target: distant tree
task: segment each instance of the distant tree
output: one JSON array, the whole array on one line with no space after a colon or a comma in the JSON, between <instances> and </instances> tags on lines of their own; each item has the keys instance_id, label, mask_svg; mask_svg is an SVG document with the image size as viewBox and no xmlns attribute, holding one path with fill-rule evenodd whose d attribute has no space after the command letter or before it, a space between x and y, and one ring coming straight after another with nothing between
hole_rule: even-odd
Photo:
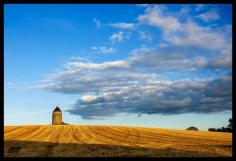
<instances>
[{"instance_id":1,"label":"distant tree","mask_svg":"<svg viewBox=\"0 0 236 161\"><path fill-rule=\"evenodd\" d=\"M218 127L217 132L222 132L222 130L223 129L219 128Z\"/></svg>"},{"instance_id":2,"label":"distant tree","mask_svg":"<svg viewBox=\"0 0 236 161\"><path fill-rule=\"evenodd\" d=\"M185 130L190 130L197 131L199 130L195 127L191 126L192 127L189 127Z\"/></svg>"},{"instance_id":3,"label":"distant tree","mask_svg":"<svg viewBox=\"0 0 236 161\"><path fill-rule=\"evenodd\" d=\"M226 128L224 127L222 127L221 130L221 132L226 132Z\"/></svg>"},{"instance_id":4,"label":"distant tree","mask_svg":"<svg viewBox=\"0 0 236 161\"><path fill-rule=\"evenodd\" d=\"M227 121L229 121L228 129L229 127L232 131L232 118L231 118Z\"/></svg>"},{"instance_id":5,"label":"distant tree","mask_svg":"<svg viewBox=\"0 0 236 161\"><path fill-rule=\"evenodd\" d=\"M229 121L229 123L228 127L224 127L216 129L214 128L209 128L208 131L212 131L223 132L231 132L232 134L232 118L231 118L227 121Z\"/></svg>"},{"instance_id":6,"label":"distant tree","mask_svg":"<svg viewBox=\"0 0 236 161\"><path fill-rule=\"evenodd\" d=\"M218 130L214 128L213 128L209 128L208 131L213 131L214 132Z\"/></svg>"},{"instance_id":7,"label":"distant tree","mask_svg":"<svg viewBox=\"0 0 236 161\"><path fill-rule=\"evenodd\" d=\"M232 132L232 129L227 127L225 128L226 130L226 132Z\"/></svg>"}]
</instances>

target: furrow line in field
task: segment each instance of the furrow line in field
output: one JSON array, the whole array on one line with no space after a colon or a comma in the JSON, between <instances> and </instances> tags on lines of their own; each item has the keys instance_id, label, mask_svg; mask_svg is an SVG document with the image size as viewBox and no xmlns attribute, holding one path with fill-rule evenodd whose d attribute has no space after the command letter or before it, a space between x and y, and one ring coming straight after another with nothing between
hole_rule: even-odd
<instances>
[{"instance_id":1,"label":"furrow line in field","mask_svg":"<svg viewBox=\"0 0 236 161\"><path fill-rule=\"evenodd\" d=\"M62 129L62 131L59 137L59 142L62 143L70 143L71 141L72 136L71 133L71 128L70 130L69 126L63 126Z\"/></svg>"},{"instance_id":2,"label":"furrow line in field","mask_svg":"<svg viewBox=\"0 0 236 161\"><path fill-rule=\"evenodd\" d=\"M94 134L95 135L98 142L105 144L110 144L115 142L115 140L107 137L108 136L104 135L104 130L100 131L99 129L101 128L99 127L100 128L94 127L93 128L89 128Z\"/></svg>"},{"instance_id":3,"label":"furrow line in field","mask_svg":"<svg viewBox=\"0 0 236 161\"><path fill-rule=\"evenodd\" d=\"M52 133L50 141L52 143L56 143L58 139L57 138L59 137L57 136L61 134L57 132L58 130L58 126L60 125L53 125L51 129L52 129L51 133Z\"/></svg>"},{"instance_id":4,"label":"furrow line in field","mask_svg":"<svg viewBox=\"0 0 236 161\"><path fill-rule=\"evenodd\" d=\"M153 138L147 135L141 135L144 133L140 133L142 134L139 134L139 137L142 139L139 139L143 141L139 143L142 144L146 142L152 142L152 144L156 144L155 143L159 145L161 144L172 143L176 143L180 142L181 145L182 143L185 144L185 143L190 141L194 141L195 140L191 138L190 140L189 137L187 141L185 137L185 140L182 140L180 137L179 139L173 138L172 139L167 137L164 137L159 135L158 138L159 138L157 141L156 137L157 138L155 135L155 139L153 136ZM134 129L132 129L133 131L131 132L135 134L136 135L131 135L131 140L137 140L137 137L136 139L134 138L139 131L140 130ZM137 131L135 132L133 132L135 130ZM199 143L195 144L198 145L198 144ZM154 134L156 135L158 134ZM191 145L193 145L192 143Z\"/></svg>"},{"instance_id":5,"label":"furrow line in field","mask_svg":"<svg viewBox=\"0 0 236 161\"><path fill-rule=\"evenodd\" d=\"M79 135L79 139L82 140L80 141L84 143L85 141L90 139L91 136L90 136L86 134L86 130L83 128L86 128L82 125L77 127L76 126Z\"/></svg>"},{"instance_id":6,"label":"furrow line in field","mask_svg":"<svg viewBox=\"0 0 236 161\"><path fill-rule=\"evenodd\" d=\"M107 131L105 129L107 128L102 128L102 131L98 131L98 133L94 132L96 136L102 136L100 137L105 138L101 141L104 142L104 140L108 140L105 142L108 143L108 144L114 142L114 139L110 138L105 135L105 131ZM111 133L107 134L110 135L110 134ZM88 128L89 130L89 127Z\"/></svg>"},{"instance_id":7,"label":"furrow line in field","mask_svg":"<svg viewBox=\"0 0 236 161\"><path fill-rule=\"evenodd\" d=\"M41 140L46 142L50 142L50 139L52 135L51 127L52 128L51 126L53 125L46 127L45 126L45 131L36 136L36 138L39 142Z\"/></svg>"},{"instance_id":8,"label":"furrow line in field","mask_svg":"<svg viewBox=\"0 0 236 161\"><path fill-rule=\"evenodd\" d=\"M104 127L102 132L98 134L101 135L103 136L101 137L105 137L106 140L110 140L110 144L126 145L131 143L127 142L127 136L126 138L125 133L123 137L122 136L120 137L117 136L116 133L115 133L112 131L107 129L107 127ZM127 135L128 137L128 134Z\"/></svg>"},{"instance_id":9,"label":"furrow line in field","mask_svg":"<svg viewBox=\"0 0 236 161\"><path fill-rule=\"evenodd\" d=\"M93 143L94 136L93 136L86 126L81 126L81 131L84 135L83 138L80 139L84 139L82 141L86 143Z\"/></svg>"},{"instance_id":10,"label":"furrow line in field","mask_svg":"<svg viewBox=\"0 0 236 161\"><path fill-rule=\"evenodd\" d=\"M120 143L120 140L124 140L126 133L125 132L119 133L118 133L112 129L108 127L102 127L104 128L99 127L98 126L96 130L100 133L98 134L101 135L104 137L105 136L104 133L110 135L111 137L113 134ZM112 140L114 141L114 139L109 139Z\"/></svg>"},{"instance_id":11,"label":"furrow line in field","mask_svg":"<svg viewBox=\"0 0 236 161\"><path fill-rule=\"evenodd\" d=\"M33 129L38 129L34 127L24 128L19 127L18 130L15 131L15 133L11 133L13 134L7 136L6 139L9 140L13 140L11 139L18 140L19 140L24 137L28 135Z\"/></svg>"},{"instance_id":12,"label":"furrow line in field","mask_svg":"<svg viewBox=\"0 0 236 161\"><path fill-rule=\"evenodd\" d=\"M93 131L95 130L92 130L96 128L93 126L87 126L88 131L93 135L93 143L100 144L100 143L104 143L104 140L100 138L100 135Z\"/></svg>"},{"instance_id":13,"label":"furrow line in field","mask_svg":"<svg viewBox=\"0 0 236 161\"><path fill-rule=\"evenodd\" d=\"M37 127L36 129L32 129L30 134L20 139L23 141L25 140L28 141L35 141L35 137L42 132L46 131L45 130L45 127L41 126L42 127Z\"/></svg>"},{"instance_id":14,"label":"furrow line in field","mask_svg":"<svg viewBox=\"0 0 236 161\"><path fill-rule=\"evenodd\" d=\"M19 128L20 127L15 126L14 127L10 127L8 128L4 127L4 135L7 134L8 134L12 132L13 132Z\"/></svg>"},{"instance_id":15,"label":"furrow line in field","mask_svg":"<svg viewBox=\"0 0 236 161\"><path fill-rule=\"evenodd\" d=\"M82 135L84 134L82 134L80 126L79 127L73 126L72 129L73 129L72 134L73 134L72 137L72 143L77 143L84 144L84 142L82 140Z\"/></svg>"}]
</instances>

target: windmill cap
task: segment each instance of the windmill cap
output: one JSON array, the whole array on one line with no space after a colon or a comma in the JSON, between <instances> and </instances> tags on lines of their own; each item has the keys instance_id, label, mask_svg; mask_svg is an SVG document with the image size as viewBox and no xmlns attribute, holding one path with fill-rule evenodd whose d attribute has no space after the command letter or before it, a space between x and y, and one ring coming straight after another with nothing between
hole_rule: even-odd
<instances>
[{"instance_id":1,"label":"windmill cap","mask_svg":"<svg viewBox=\"0 0 236 161\"><path fill-rule=\"evenodd\" d=\"M60 108L57 106L54 110L53 112L61 112Z\"/></svg>"}]
</instances>

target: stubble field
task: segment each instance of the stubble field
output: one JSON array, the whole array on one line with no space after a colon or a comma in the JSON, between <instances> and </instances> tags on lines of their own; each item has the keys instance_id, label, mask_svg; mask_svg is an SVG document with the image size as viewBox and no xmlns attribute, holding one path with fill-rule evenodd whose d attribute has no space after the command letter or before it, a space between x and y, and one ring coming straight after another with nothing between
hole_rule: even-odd
<instances>
[{"instance_id":1,"label":"stubble field","mask_svg":"<svg viewBox=\"0 0 236 161\"><path fill-rule=\"evenodd\" d=\"M202 157L206 156L213 157L232 157L232 133L197 131L178 130L172 129L150 128L139 127L117 126L68 125L34 125L30 126L4 126L4 157L45 157L49 156L56 157L153 157L157 156L172 157L193 157L191 156Z\"/></svg>"}]
</instances>

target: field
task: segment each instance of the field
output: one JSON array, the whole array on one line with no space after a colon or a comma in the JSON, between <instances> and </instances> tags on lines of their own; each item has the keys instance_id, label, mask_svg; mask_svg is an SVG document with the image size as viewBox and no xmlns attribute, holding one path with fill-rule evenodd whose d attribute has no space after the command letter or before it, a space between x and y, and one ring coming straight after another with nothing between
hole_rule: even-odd
<instances>
[{"instance_id":1,"label":"field","mask_svg":"<svg viewBox=\"0 0 236 161\"><path fill-rule=\"evenodd\" d=\"M219 132L195 131L169 129L151 128L136 127L120 126L98 126L76 125L34 125L30 126L4 126L4 156L9 157L22 156L26 157L30 156L43 157L47 156L64 157L134 157L153 157L157 156L180 157L178 156L190 157L195 156L200 157L204 156L215 157L232 157L232 134Z\"/></svg>"}]
</instances>

